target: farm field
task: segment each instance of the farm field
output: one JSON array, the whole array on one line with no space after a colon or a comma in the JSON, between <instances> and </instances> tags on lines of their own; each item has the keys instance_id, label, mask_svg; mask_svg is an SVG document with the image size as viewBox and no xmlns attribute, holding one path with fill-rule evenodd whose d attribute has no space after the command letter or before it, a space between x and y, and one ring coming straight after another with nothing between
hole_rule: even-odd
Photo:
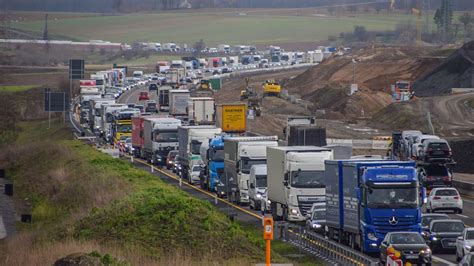
<instances>
[{"instance_id":1,"label":"farm field","mask_svg":"<svg viewBox=\"0 0 474 266\"><path fill-rule=\"evenodd\" d=\"M60 18L49 20L49 30L51 35L66 36L75 40L92 40L97 39L115 42L174 42L191 44L201 39L205 41L207 45L216 45L220 43L261 45L321 41L327 40L329 35L338 36L340 32L351 31L355 25L363 25L369 30L388 30L393 29L401 22L414 22L414 16L401 14L361 14L338 16L315 15L313 9L299 11L291 10L264 10L253 11L219 10L212 10L208 9L200 12L180 11L175 12L94 16L89 14L83 16L61 13ZM35 19L27 19L16 22L11 22L11 26L20 29L41 32L45 23L36 14ZM55 17L54 13L49 17Z\"/></svg>"}]
</instances>

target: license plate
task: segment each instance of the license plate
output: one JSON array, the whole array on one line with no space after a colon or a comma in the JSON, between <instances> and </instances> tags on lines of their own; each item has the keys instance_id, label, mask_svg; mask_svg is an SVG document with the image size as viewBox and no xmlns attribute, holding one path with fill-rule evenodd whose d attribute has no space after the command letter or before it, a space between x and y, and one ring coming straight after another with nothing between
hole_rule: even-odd
<instances>
[{"instance_id":1,"label":"license plate","mask_svg":"<svg viewBox=\"0 0 474 266\"><path fill-rule=\"evenodd\" d=\"M406 257L405 255L406 259L417 259L418 257L418 255L406 255Z\"/></svg>"},{"instance_id":2,"label":"license plate","mask_svg":"<svg viewBox=\"0 0 474 266\"><path fill-rule=\"evenodd\" d=\"M447 242L447 246L455 246L455 242Z\"/></svg>"},{"instance_id":3,"label":"license plate","mask_svg":"<svg viewBox=\"0 0 474 266\"><path fill-rule=\"evenodd\" d=\"M443 203L442 206L452 206L452 204L448 203Z\"/></svg>"}]
</instances>

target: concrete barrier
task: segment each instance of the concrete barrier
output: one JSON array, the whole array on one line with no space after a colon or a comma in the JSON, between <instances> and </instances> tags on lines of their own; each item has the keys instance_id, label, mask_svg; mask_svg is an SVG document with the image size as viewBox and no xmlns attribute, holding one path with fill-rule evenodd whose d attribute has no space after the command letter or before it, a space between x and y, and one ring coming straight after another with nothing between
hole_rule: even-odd
<instances>
[{"instance_id":1,"label":"concrete barrier","mask_svg":"<svg viewBox=\"0 0 474 266\"><path fill-rule=\"evenodd\" d=\"M457 180L453 180L453 187L455 187L461 194L474 197L474 184L462 181Z\"/></svg>"}]
</instances>

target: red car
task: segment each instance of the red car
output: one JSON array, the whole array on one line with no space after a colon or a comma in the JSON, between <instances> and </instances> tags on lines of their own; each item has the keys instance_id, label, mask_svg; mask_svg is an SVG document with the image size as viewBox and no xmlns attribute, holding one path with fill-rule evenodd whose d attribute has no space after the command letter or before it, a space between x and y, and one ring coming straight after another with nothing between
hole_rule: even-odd
<instances>
[{"instance_id":1,"label":"red car","mask_svg":"<svg viewBox=\"0 0 474 266\"><path fill-rule=\"evenodd\" d=\"M140 101L147 100L151 99L149 97L149 93L147 92L140 92L139 97L138 101L139 100Z\"/></svg>"}]
</instances>

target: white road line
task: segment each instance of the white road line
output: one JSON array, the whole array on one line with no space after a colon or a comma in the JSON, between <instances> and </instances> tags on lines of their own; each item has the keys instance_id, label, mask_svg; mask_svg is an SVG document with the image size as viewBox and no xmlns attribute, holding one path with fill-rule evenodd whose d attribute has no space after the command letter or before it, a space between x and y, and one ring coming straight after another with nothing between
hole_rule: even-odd
<instances>
[{"instance_id":1,"label":"white road line","mask_svg":"<svg viewBox=\"0 0 474 266\"><path fill-rule=\"evenodd\" d=\"M468 216L460 214L455 214L458 216L465 218L470 218Z\"/></svg>"},{"instance_id":2,"label":"white road line","mask_svg":"<svg viewBox=\"0 0 474 266\"><path fill-rule=\"evenodd\" d=\"M456 264L449 261L448 261L436 256L432 256L432 259L438 262L440 262L444 264L445 265L456 265Z\"/></svg>"},{"instance_id":3,"label":"white road line","mask_svg":"<svg viewBox=\"0 0 474 266\"><path fill-rule=\"evenodd\" d=\"M0 240L5 238L7 237L7 233L5 228L2 216L0 216Z\"/></svg>"}]
</instances>

